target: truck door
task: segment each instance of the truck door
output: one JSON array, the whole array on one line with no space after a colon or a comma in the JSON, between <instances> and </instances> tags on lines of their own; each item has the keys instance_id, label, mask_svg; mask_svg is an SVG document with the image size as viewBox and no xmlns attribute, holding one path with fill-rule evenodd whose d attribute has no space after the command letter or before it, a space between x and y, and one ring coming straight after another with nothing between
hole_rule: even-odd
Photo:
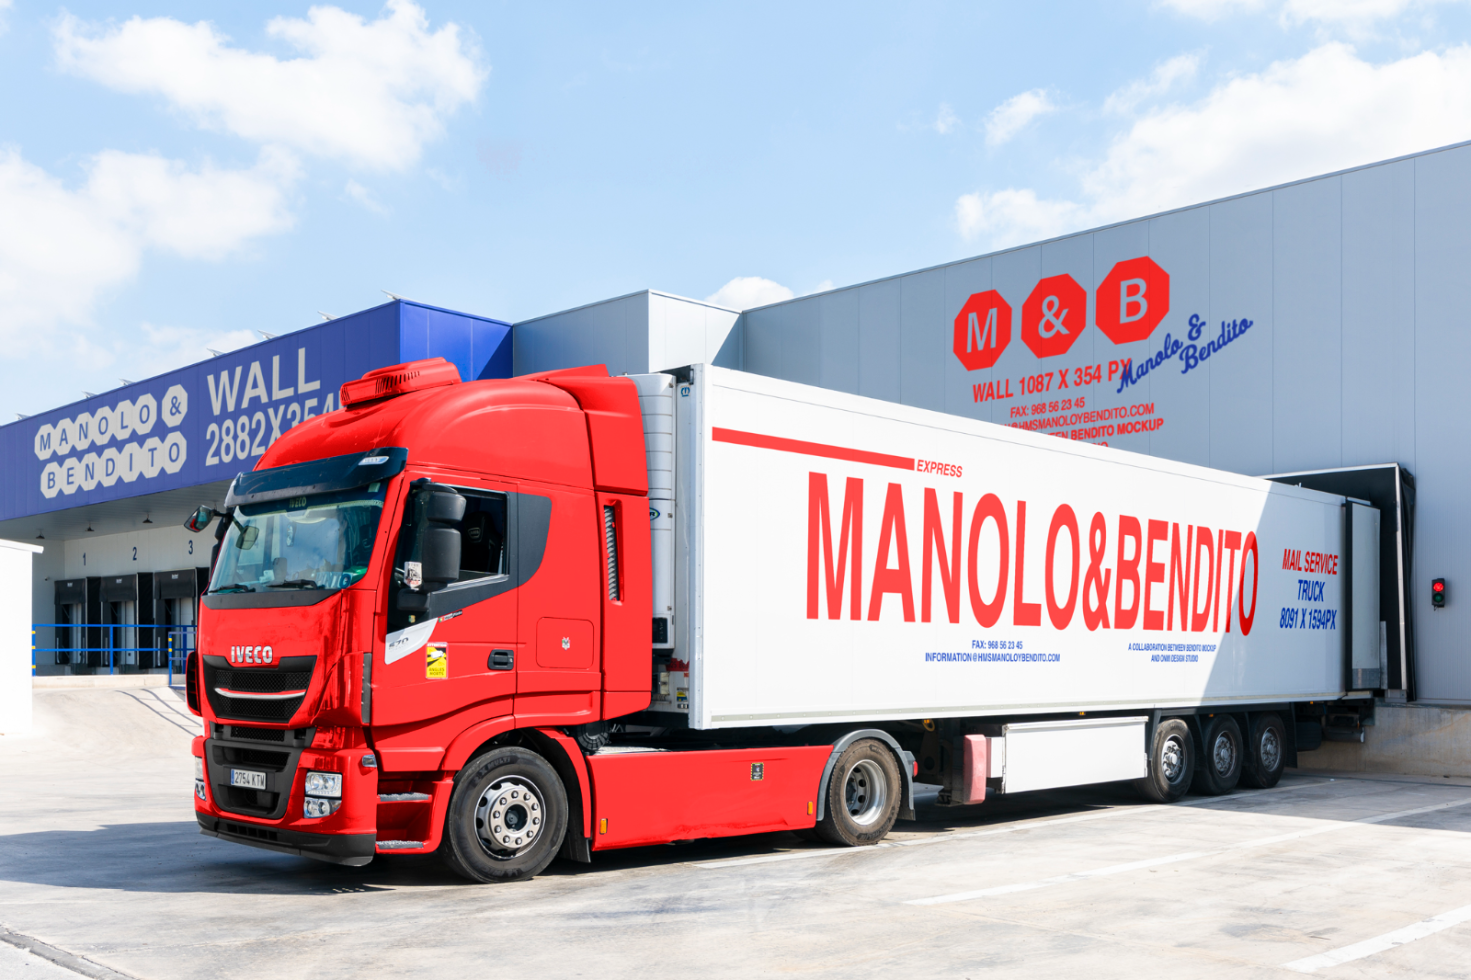
<instances>
[{"instance_id":1,"label":"truck door","mask_svg":"<svg viewBox=\"0 0 1471 980\"><path fill-rule=\"evenodd\" d=\"M413 553L413 494L409 494L396 550L383 645L373 664L371 724L387 770L436 768L439 755L463 725L463 712L470 709L486 719L511 713L516 684L518 602L515 512L518 502L512 486L479 480L476 485L439 483L434 486L453 490L464 499L464 517L450 526L459 532L461 545L459 579L432 590L425 610L406 613L397 595L404 588L402 570Z\"/></svg>"},{"instance_id":2,"label":"truck door","mask_svg":"<svg viewBox=\"0 0 1471 980\"><path fill-rule=\"evenodd\" d=\"M520 642L516 712L518 725L561 725L582 723L600 719L602 676L601 554L599 542L602 526L595 497L590 491L522 486L522 501L541 501L550 519L540 524L540 542L534 541L535 525L523 518L521 534L527 552L541 546L539 566L520 588Z\"/></svg>"}]
</instances>

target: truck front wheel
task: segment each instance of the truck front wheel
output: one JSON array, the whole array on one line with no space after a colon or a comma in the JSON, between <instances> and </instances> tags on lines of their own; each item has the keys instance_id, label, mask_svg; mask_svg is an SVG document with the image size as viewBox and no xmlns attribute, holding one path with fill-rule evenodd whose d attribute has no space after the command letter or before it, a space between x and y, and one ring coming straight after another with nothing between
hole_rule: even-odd
<instances>
[{"instance_id":1,"label":"truck front wheel","mask_svg":"<svg viewBox=\"0 0 1471 980\"><path fill-rule=\"evenodd\" d=\"M1179 718L1163 719L1156 727L1152 744L1149 748L1147 776L1135 781L1135 786L1141 794L1151 801L1159 803L1171 803L1182 797L1191 785L1194 769L1194 750L1191 735L1185 722Z\"/></svg>"},{"instance_id":2,"label":"truck front wheel","mask_svg":"<svg viewBox=\"0 0 1471 980\"><path fill-rule=\"evenodd\" d=\"M557 773L539 754L519 747L501 747L476 757L461 771L450 800L440 852L445 863L458 874L473 881L488 883L525 880L542 871L557 854L566 830L568 806L565 790Z\"/></svg>"},{"instance_id":3,"label":"truck front wheel","mask_svg":"<svg viewBox=\"0 0 1471 980\"><path fill-rule=\"evenodd\" d=\"M894 756L887 746L875 739L866 738L856 741L843 752L831 771L824 802L824 815L815 828L817 836L831 844L846 846L857 846L877 843L887 835L897 819L902 793L901 774Z\"/></svg>"}]
</instances>

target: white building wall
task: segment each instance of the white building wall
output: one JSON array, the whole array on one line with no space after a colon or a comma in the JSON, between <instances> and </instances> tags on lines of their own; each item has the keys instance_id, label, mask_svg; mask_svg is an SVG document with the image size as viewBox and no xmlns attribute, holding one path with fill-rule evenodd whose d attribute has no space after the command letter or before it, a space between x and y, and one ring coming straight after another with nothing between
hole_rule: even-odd
<instances>
[{"instance_id":1,"label":"white building wall","mask_svg":"<svg viewBox=\"0 0 1471 980\"><path fill-rule=\"evenodd\" d=\"M60 550L64 552L62 579L96 576L117 575L209 566L210 551L214 544L213 527L195 535L180 526L95 536L67 541ZM47 622L54 615L54 611L47 614Z\"/></svg>"},{"instance_id":2,"label":"white building wall","mask_svg":"<svg viewBox=\"0 0 1471 980\"><path fill-rule=\"evenodd\" d=\"M33 557L44 549L38 545L0 539L0 735L23 735L30 732L32 725L32 707L31 620L29 616Z\"/></svg>"}]
</instances>

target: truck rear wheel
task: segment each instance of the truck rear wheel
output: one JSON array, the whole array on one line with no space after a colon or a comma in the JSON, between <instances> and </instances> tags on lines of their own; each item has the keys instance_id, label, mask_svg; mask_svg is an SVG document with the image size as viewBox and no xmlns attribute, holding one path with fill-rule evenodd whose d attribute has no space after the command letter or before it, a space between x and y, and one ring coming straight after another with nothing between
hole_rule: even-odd
<instances>
[{"instance_id":1,"label":"truck rear wheel","mask_svg":"<svg viewBox=\"0 0 1471 980\"><path fill-rule=\"evenodd\" d=\"M565 790L557 773L542 756L520 747L502 747L476 757L461 772L449 802L440 853L447 866L465 878L484 883L526 880L543 870L558 853L566 829L568 806Z\"/></svg>"},{"instance_id":2,"label":"truck rear wheel","mask_svg":"<svg viewBox=\"0 0 1471 980\"><path fill-rule=\"evenodd\" d=\"M1191 785L1194 768L1194 750L1192 738L1185 722L1179 718L1164 719L1157 725L1152 743L1149 748L1147 776L1134 781L1135 787L1145 798L1158 803L1170 803L1180 799Z\"/></svg>"},{"instance_id":3,"label":"truck rear wheel","mask_svg":"<svg viewBox=\"0 0 1471 980\"><path fill-rule=\"evenodd\" d=\"M1218 715L1209 719L1203 729L1203 756L1196 768L1193 784L1196 791L1206 795L1224 795L1234 790L1242 775L1243 755L1242 737L1239 726L1231 715Z\"/></svg>"},{"instance_id":4,"label":"truck rear wheel","mask_svg":"<svg viewBox=\"0 0 1471 980\"><path fill-rule=\"evenodd\" d=\"M818 837L829 843L844 846L857 846L877 843L887 835L897 819L902 797L901 775L895 757L887 746L875 739L865 738L854 742L839 757L831 772L824 802L824 815L814 828Z\"/></svg>"},{"instance_id":5,"label":"truck rear wheel","mask_svg":"<svg viewBox=\"0 0 1471 980\"><path fill-rule=\"evenodd\" d=\"M1279 714L1265 713L1253 717L1246 747L1241 782L1249 787L1265 789L1276 785L1283 772L1285 760L1285 730Z\"/></svg>"}]
</instances>

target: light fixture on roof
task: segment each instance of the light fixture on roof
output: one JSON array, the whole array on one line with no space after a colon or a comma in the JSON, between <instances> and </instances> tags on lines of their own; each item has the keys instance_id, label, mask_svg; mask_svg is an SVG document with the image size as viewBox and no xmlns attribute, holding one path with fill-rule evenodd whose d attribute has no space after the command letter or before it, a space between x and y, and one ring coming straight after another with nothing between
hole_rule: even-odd
<instances>
[{"instance_id":1,"label":"light fixture on roof","mask_svg":"<svg viewBox=\"0 0 1471 980\"><path fill-rule=\"evenodd\" d=\"M89 398L94 398L98 396L95 393L84 391L84 395Z\"/></svg>"},{"instance_id":2,"label":"light fixture on roof","mask_svg":"<svg viewBox=\"0 0 1471 980\"><path fill-rule=\"evenodd\" d=\"M379 290L382 292L393 300L401 301L405 298L393 293L386 290Z\"/></svg>"},{"instance_id":3,"label":"light fixture on roof","mask_svg":"<svg viewBox=\"0 0 1471 980\"><path fill-rule=\"evenodd\" d=\"M265 331L257 329L256 332L260 334L265 340L275 339L277 335L269 333Z\"/></svg>"},{"instance_id":4,"label":"light fixture on roof","mask_svg":"<svg viewBox=\"0 0 1471 980\"><path fill-rule=\"evenodd\" d=\"M30 417L30 416L20 413L15 413L17 420L24 420Z\"/></svg>"},{"instance_id":5,"label":"light fixture on roof","mask_svg":"<svg viewBox=\"0 0 1471 980\"><path fill-rule=\"evenodd\" d=\"M222 356L222 352L217 351L209 348L205 348L212 356L217 357Z\"/></svg>"},{"instance_id":6,"label":"light fixture on roof","mask_svg":"<svg viewBox=\"0 0 1471 980\"><path fill-rule=\"evenodd\" d=\"M124 385L131 385L137 383L133 381L125 378L119 378L120 382Z\"/></svg>"},{"instance_id":7,"label":"light fixture on roof","mask_svg":"<svg viewBox=\"0 0 1471 980\"><path fill-rule=\"evenodd\" d=\"M324 312L319 310L318 313L323 319L325 321L330 321L336 318L334 315L328 314Z\"/></svg>"}]
</instances>

